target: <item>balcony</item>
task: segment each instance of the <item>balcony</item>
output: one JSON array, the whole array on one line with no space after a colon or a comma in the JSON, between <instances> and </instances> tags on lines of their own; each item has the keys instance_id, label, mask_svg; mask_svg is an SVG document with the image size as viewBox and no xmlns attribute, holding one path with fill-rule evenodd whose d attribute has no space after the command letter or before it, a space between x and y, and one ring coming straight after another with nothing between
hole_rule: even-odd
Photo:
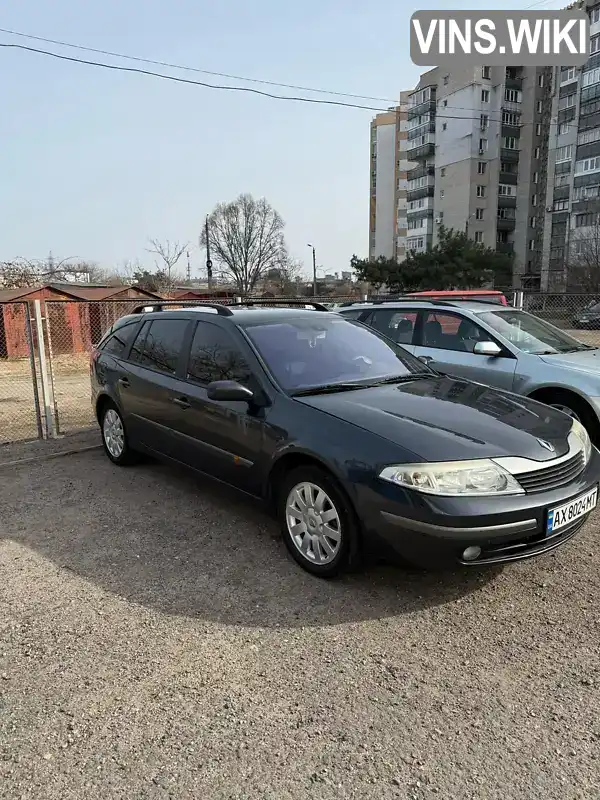
<instances>
[{"instance_id":1,"label":"balcony","mask_svg":"<svg viewBox=\"0 0 600 800\"><path fill-rule=\"evenodd\" d=\"M421 206L418 201L412 201L416 204L411 208L410 202L407 206L406 211L407 216L410 215L423 215L433 213L433 197L421 199Z\"/></svg>"},{"instance_id":2,"label":"balcony","mask_svg":"<svg viewBox=\"0 0 600 800\"><path fill-rule=\"evenodd\" d=\"M435 136L432 132L409 142L407 142L406 158L410 161L417 161L428 157L434 155L435 151Z\"/></svg>"},{"instance_id":3,"label":"balcony","mask_svg":"<svg viewBox=\"0 0 600 800\"><path fill-rule=\"evenodd\" d=\"M510 101L503 98L502 105L502 110L513 113L517 113L521 114L523 111L523 107L522 103L518 102Z\"/></svg>"},{"instance_id":4,"label":"balcony","mask_svg":"<svg viewBox=\"0 0 600 800\"><path fill-rule=\"evenodd\" d=\"M512 185L516 185L518 180L518 172L507 172L501 170L499 174L499 183L504 184Z\"/></svg>"},{"instance_id":5,"label":"balcony","mask_svg":"<svg viewBox=\"0 0 600 800\"><path fill-rule=\"evenodd\" d=\"M431 165L421 165L407 172L407 181L415 180L422 177L431 176L435 176L435 166Z\"/></svg>"},{"instance_id":6,"label":"balcony","mask_svg":"<svg viewBox=\"0 0 600 800\"><path fill-rule=\"evenodd\" d=\"M514 217L500 217L500 215L497 219L497 230L509 232L515 230L516 221Z\"/></svg>"},{"instance_id":7,"label":"balcony","mask_svg":"<svg viewBox=\"0 0 600 800\"><path fill-rule=\"evenodd\" d=\"M512 76L507 73L505 80L505 87L508 89L515 89L521 91L522 89L523 77Z\"/></svg>"},{"instance_id":8,"label":"balcony","mask_svg":"<svg viewBox=\"0 0 600 800\"><path fill-rule=\"evenodd\" d=\"M516 208L516 196L498 195L498 208Z\"/></svg>"},{"instance_id":9,"label":"balcony","mask_svg":"<svg viewBox=\"0 0 600 800\"><path fill-rule=\"evenodd\" d=\"M407 111L407 119L410 120L418 116L429 113L436 113L436 99L433 97L418 104L409 107Z\"/></svg>"},{"instance_id":10,"label":"balcony","mask_svg":"<svg viewBox=\"0 0 600 800\"><path fill-rule=\"evenodd\" d=\"M508 148L500 148L500 158L504 161L510 163L518 163L519 159L519 150L512 149Z\"/></svg>"},{"instance_id":11,"label":"balcony","mask_svg":"<svg viewBox=\"0 0 600 800\"><path fill-rule=\"evenodd\" d=\"M496 242L496 251L500 253L507 254L514 254L514 243L510 242ZM498 230L502 230L501 229L498 224ZM500 220L497 221L500 223ZM502 220L503 222L506 220Z\"/></svg>"}]
</instances>

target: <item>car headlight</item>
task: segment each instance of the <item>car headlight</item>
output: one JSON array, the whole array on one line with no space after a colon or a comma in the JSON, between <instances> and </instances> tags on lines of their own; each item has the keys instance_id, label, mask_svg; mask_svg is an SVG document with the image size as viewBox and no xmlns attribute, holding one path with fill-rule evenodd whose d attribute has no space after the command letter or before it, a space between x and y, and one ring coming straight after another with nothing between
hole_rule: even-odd
<instances>
[{"instance_id":1,"label":"car headlight","mask_svg":"<svg viewBox=\"0 0 600 800\"><path fill-rule=\"evenodd\" d=\"M392 465L383 469L379 475L380 478L403 487L424 493L442 496L466 496L475 497L524 494L524 490L513 476L502 467L489 459L417 464Z\"/></svg>"},{"instance_id":2,"label":"car headlight","mask_svg":"<svg viewBox=\"0 0 600 800\"><path fill-rule=\"evenodd\" d=\"M578 420L573 420L571 432L582 442L585 461L586 465L591 457L592 449L592 442L586 429Z\"/></svg>"}]
</instances>

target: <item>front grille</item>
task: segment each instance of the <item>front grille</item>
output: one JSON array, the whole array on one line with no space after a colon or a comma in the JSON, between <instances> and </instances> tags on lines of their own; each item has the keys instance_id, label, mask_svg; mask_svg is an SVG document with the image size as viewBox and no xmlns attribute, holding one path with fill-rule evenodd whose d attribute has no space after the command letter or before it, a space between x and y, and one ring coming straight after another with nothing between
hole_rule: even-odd
<instances>
[{"instance_id":1,"label":"front grille","mask_svg":"<svg viewBox=\"0 0 600 800\"><path fill-rule=\"evenodd\" d=\"M567 460L559 464L537 470L515 475L515 477L526 492L531 493L542 492L562 487L568 484L576 478L583 470L585 466L584 452L580 452Z\"/></svg>"}]
</instances>

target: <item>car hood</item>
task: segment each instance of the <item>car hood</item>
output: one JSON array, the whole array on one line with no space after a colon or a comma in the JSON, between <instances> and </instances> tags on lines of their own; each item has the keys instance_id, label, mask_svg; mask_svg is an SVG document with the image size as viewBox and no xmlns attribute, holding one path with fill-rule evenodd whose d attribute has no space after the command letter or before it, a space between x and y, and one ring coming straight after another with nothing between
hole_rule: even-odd
<instances>
[{"instance_id":1,"label":"car hood","mask_svg":"<svg viewBox=\"0 0 600 800\"><path fill-rule=\"evenodd\" d=\"M600 378L600 349L591 350L573 353L567 353L539 356L541 360L553 366L586 373L592 373Z\"/></svg>"},{"instance_id":2,"label":"car hood","mask_svg":"<svg viewBox=\"0 0 600 800\"><path fill-rule=\"evenodd\" d=\"M296 398L300 402L341 419L393 442L423 461L438 461L515 456L545 461L568 453L567 438L573 424L565 414L530 400L481 385L445 376L435 376L396 385L387 385L353 391Z\"/></svg>"}]
</instances>

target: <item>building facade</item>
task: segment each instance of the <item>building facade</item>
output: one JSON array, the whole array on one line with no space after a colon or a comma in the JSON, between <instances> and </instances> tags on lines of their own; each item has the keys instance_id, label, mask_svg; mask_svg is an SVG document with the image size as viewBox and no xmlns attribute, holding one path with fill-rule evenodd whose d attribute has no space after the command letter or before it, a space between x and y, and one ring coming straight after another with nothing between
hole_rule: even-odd
<instances>
[{"instance_id":1,"label":"building facade","mask_svg":"<svg viewBox=\"0 0 600 800\"><path fill-rule=\"evenodd\" d=\"M408 92L402 92L400 98L400 105L378 115L371 121L370 152L370 202L369 225L369 258L376 258L382 256L402 261L406 253L407 222L406 213L406 201L407 173L412 165L406 160L407 132L407 112Z\"/></svg>"}]
</instances>

